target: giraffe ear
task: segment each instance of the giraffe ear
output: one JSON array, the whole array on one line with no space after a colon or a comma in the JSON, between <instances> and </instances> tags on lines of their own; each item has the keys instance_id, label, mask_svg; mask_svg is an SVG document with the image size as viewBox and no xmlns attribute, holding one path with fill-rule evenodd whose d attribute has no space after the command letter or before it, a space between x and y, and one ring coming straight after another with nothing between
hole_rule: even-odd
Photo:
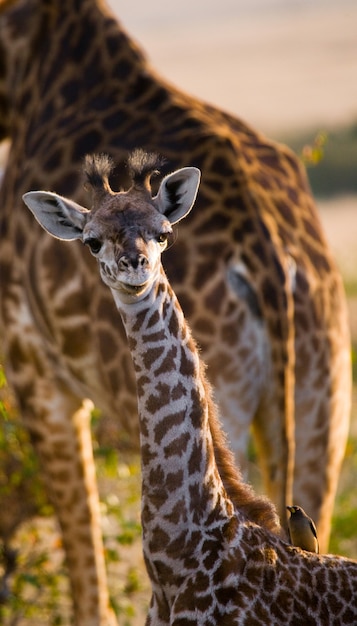
<instances>
[{"instance_id":1,"label":"giraffe ear","mask_svg":"<svg viewBox=\"0 0 357 626\"><path fill-rule=\"evenodd\" d=\"M162 181L159 188L157 196L153 199L155 205L159 211L167 217L172 224L174 224L186 216L190 211L194 203L198 190L200 179L200 170L194 167L187 167L178 170L166 176Z\"/></svg>"},{"instance_id":2,"label":"giraffe ear","mask_svg":"<svg viewBox=\"0 0 357 626\"><path fill-rule=\"evenodd\" d=\"M50 234L56 238L66 240L82 239L83 230L90 212L73 201L63 197L55 193L43 191L31 191L23 195L23 199L25 203L32 212L39 224Z\"/></svg>"}]
</instances>

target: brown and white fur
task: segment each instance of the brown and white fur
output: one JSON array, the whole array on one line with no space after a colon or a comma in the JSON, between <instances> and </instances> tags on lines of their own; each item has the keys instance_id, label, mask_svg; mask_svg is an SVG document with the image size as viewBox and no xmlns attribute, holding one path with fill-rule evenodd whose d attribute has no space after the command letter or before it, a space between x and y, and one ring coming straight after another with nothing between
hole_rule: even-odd
<instances>
[{"instance_id":1,"label":"brown and white fur","mask_svg":"<svg viewBox=\"0 0 357 626\"><path fill-rule=\"evenodd\" d=\"M158 165L153 156L136 151L129 160L133 184L129 191L113 193L109 185L110 161L104 157L87 159L86 174L94 192L94 205L91 212L56 194L39 191L25 194L24 199L46 231L61 239L81 239L97 259L102 280L109 286L124 324L135 368L137 385L142 466L142 515L144 554L153 592L147 623L151 626L212 626L254 624L315 624L357 624L357 563L341 557L315 555L290 546L279 538L277 520L273 506L263 498L256 497L234 468L232 456L225 445L202 362L180 306L161 265L161 255L171 237L173 225L187 215L195 199L199 181L199 171L195 168L183 168L164 178L155 197L151 195L149 180Z\"/></svg>"}]
</instances>

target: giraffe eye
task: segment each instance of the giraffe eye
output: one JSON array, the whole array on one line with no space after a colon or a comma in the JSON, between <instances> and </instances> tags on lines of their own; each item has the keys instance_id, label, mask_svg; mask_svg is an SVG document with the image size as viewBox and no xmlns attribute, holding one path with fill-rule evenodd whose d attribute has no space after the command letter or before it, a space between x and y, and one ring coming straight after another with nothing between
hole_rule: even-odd
<instances>
[{"instance_id":1,"label":"giraffe eye","mask_svg":"<svg viewBox=\"0 0 357 626\"><path fill-rule=\"evenodd\" d=\"M158 234L157 239L158 243L163 244L165 244L167 242L169 235L169 233L165 232Z\"/></svg>"},{"instance_id":2,"label":"giraffe eye","mask_svg":"<svg viewBox=\"0 0 357 626\"><path fill-rule=\"evenodd\" d=\"M93 254L98 254L102 246L102 244L98 239L94 238L89 238L83 242L87 245L90 249Z\"/></svg>"}]
</instances>

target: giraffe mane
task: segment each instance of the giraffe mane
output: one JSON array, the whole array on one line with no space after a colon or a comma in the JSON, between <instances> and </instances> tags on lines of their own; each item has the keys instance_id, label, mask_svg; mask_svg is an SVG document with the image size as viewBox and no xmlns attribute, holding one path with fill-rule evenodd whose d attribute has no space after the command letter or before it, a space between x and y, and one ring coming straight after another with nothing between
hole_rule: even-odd
<instances>
[{"instance_id":1,"label":"giraffe mane","mask_svg":"<svg viewBox=\"0 0 357 626\"><path fill-rule=\"evenodd\" d=\"M209 400L209 424L214 448L215 458L218 470L224 486L230 499L245 516L249 520L263 527L276 534L280 535L282 531L277 513L274 505L268 498L256 494L251 486L244 481L237 465L233 454L228 445L226 436L223 431L218 416L218 411L212 399L210 385L205 377L206 396Z\"/></svg>"}]
</instances>

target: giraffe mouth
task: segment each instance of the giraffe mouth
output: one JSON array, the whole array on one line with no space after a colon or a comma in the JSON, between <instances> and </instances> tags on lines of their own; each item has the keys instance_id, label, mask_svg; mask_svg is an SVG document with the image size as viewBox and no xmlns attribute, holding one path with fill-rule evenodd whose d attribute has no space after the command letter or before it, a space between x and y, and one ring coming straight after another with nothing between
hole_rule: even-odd
<instances>
[{"instance_id":1,"label":"giraffe mouth","mask_svg":"<svg viewBox=\"0 0 357 626\"><path fill-rule=\"evenodd\" d=\"M145 283L139 285L135 285L126 283L121 283L122 290L127 293L131 295L140 295L145 289L147 285L146 281Z\"/></svg>"}]
</instances>

